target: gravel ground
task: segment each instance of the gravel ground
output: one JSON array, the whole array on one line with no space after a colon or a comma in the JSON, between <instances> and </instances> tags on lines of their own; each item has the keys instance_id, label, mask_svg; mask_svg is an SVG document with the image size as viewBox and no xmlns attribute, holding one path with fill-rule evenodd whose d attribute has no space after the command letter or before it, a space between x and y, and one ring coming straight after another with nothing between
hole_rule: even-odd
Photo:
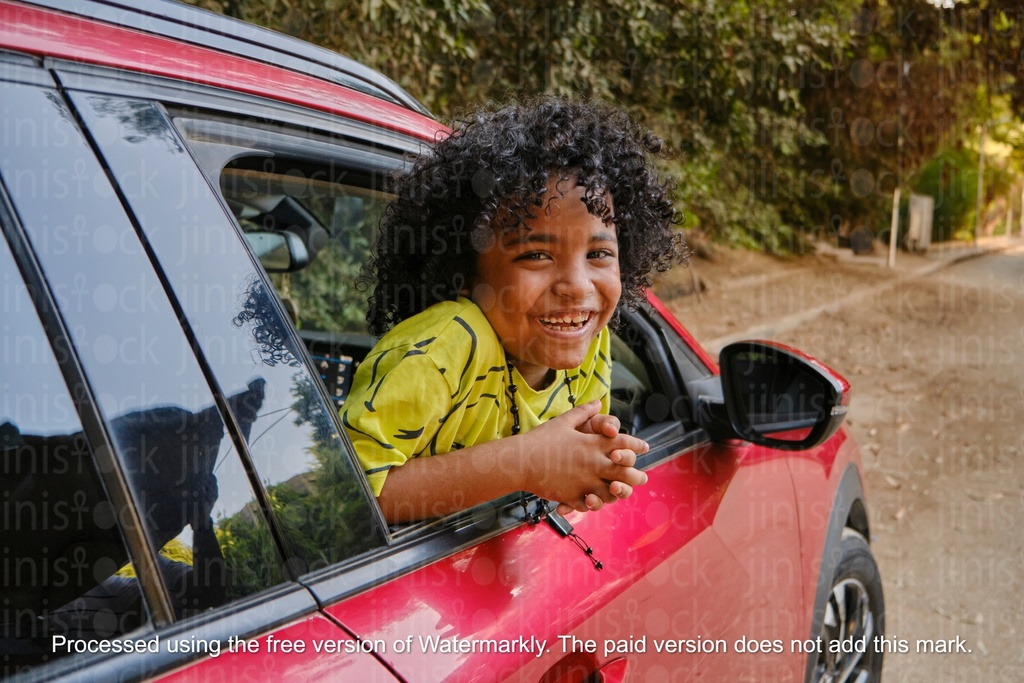
<instances>
[{"instance_id":1,"label":"gravel ground","mask_svg":"<svg viewBox=\"0 0 1024 683\"><path fill-rule=\"evenodd\" d=\"M813 355L845 375L854 387L849 423L865 460L874 549L886 589L888 635L909 641L909 653L886 655L885 681L1021 681L1024 661L1020 638L1024 625L1024 533L1024 437L1020 428L1024 412L1024 248L1013 247L1001 253L973 258L912 279L907 273L932 264L924 257L899 253L895 270L884 268L884 258L842 259L827 255L782 260L755 253L720 251L713 261L694 258L690 268L671 271L654 289L686 326L714 352L726 341L752 331L755 337L778 339ZM952 653L915 653L917 639L941 639L951 645ZM967 652L956 652L958 636Z\"/></svg>"}]
</instances>

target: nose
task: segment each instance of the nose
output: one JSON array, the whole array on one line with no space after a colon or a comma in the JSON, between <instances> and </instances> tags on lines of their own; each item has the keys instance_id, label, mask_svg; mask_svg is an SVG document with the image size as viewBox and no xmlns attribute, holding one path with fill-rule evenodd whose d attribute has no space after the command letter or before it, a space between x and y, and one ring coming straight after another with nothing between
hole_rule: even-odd
<instances>
[{"instance_id":1,"label":"nose","mask_svg":"<svg viewBox=\"0 0 1024 683\"><path fill-rule=\"evenodd\" d=\"M557 296L574 301L582 301L591 295L595 288L585 259L565 263L558 271L552 290Z\"/></svg>"}]
</instances>

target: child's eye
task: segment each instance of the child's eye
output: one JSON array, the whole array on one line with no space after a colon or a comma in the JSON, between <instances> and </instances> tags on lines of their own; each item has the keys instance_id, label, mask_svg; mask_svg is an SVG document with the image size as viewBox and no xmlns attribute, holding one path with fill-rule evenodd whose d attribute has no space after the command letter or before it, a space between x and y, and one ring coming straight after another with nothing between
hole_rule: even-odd
<instances>
[{"instance_id":1,"label":"child's eye","mask_svg":"<svg viewBox=\"0 0 1024 683\"><path fill-rule=\"evenodd\" d=\"M617 258L617 255L612 251L608 249L598 249L588 253L588 258L590 259Z\"/></svg>"},{"instance_id":2,"label":"child's eye","mask_svg":"<svg viewBox=\"0 0 1024 683\"><path fill-rule=\"evenodd\" d=\"M546 252L534 251L532 252L527 252L519 255L514 259L517 261L526 261L541 260L549 258Z\"/></svg>"}]
</instances>

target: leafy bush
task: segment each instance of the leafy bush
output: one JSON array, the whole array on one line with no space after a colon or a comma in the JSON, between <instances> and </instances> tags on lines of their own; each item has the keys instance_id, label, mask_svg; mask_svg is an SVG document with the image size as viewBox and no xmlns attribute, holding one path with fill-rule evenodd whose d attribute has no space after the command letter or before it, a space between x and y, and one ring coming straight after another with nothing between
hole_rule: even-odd
<instances>
[{"instance_id":1,"label":"leafy bush","mask_svg":"<svg viewBox=\"0 0 1024 683\"><path fill-rule=\"evenodd\" d=\"M912 182L913 192L930 196L935 200L933 217L932 242L938 242L971 235L976 215L978 170L978 155L972 150L961 149L942 151L924 165Z\"/></svg>"}]
</instances>

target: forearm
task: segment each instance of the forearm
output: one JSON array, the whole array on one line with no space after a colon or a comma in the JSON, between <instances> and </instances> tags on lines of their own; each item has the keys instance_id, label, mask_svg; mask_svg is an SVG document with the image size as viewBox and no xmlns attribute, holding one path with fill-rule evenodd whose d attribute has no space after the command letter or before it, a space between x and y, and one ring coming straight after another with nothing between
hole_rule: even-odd
<instances>
[{"instance_id":1,"label":"forearm","mask_svg":"<svg viewBox=\"0 0 1024 683\"><path fill-rule=\"evenodd\" d=\"M445 454L411 459L401 466L391 468L378 499L388 524L394 524L441 516L466 509L513 492L526 489L526 469L521 451L525 445L522 437L514 436L483 443Z\"/></svg>"}]
</instances>

